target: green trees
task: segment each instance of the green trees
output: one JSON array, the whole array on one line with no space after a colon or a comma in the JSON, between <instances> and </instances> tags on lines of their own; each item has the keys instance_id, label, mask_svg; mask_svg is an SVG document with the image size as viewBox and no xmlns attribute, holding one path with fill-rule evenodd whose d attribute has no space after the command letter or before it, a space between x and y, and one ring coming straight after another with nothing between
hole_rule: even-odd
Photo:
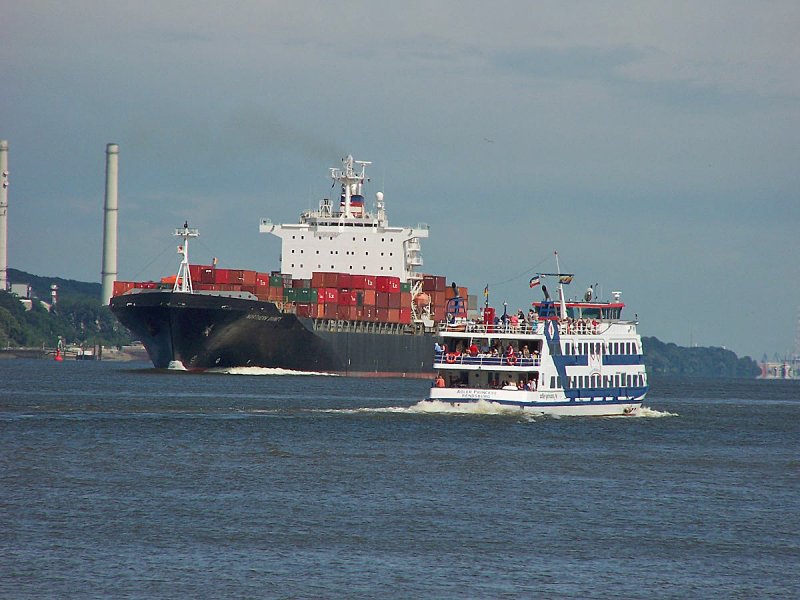
<instances>
[{"instance_id":1,"label":"green trees","mask_svg":"<svg viewBox=\"0 0 800 600\"><path fill-rule=\"evenodd\" d=\"M749 357L740 358L732 351L716 347L680 347L673 343L665 343L653 337L643 337L644 361L649 373L659 375L710 377L740 377L751 378L755 377L761 372L757 363Z\"/></svg>"},{"instance_id":2,"label":"green trees","mask_svg":"<svg viewBox=\"0 0 800 600\"><path fill-rule=\"evenodd\" d=\"M108 308L100 305L97 298L77 295L62 297L52 311L48 311L38 300L34 299L30 310L26 310L24 305L14 295L0 290L0 347L14 346L27 347L54 347L60 335L66 343L87 344L120 345L130 343L130 337L126 330L120 325Z\"/></svg>"}]
</instances>

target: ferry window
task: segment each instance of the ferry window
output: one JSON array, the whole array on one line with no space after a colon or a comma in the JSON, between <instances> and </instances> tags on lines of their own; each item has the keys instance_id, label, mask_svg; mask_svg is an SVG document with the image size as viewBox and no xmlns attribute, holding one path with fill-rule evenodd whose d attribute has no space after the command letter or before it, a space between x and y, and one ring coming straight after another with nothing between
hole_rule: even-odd
<instances>
[{"instance_id":1,"label":"ferry window","mask_svg":"<svg viewBox=\"0 0 800 600\"><path fill-rule=\"evenodd\" d=\"M292 239L296 239L296 235L295 237L293 234Z\"/></svg>"},{"instance_id":2,"label":"ferry window","mask_svg":"<svg viewBox=\"0 0 800 600\"><path fill-rule=\"evenodd\" d=\"M291 253L295 253L295 250L293 249L292 248Z\"/></svg>"},{"instance_id":3,"label":"ferry window","mask_svg":"<svg viewBox=\"0 0 800 600\"><path fill-rule=\"evenodd\" d=\"M318 249L316 252L316 254L319 254L320 253Z\"/></svg>"}]
</instances>

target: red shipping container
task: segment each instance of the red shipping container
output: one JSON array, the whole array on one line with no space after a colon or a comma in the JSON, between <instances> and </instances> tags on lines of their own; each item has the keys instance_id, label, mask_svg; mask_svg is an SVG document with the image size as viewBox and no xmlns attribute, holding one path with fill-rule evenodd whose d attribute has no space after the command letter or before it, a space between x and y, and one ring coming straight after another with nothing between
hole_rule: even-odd
<instances>
[{"instance_id":1,"label":"red shipping container","mask_svg":"<svg viewBox=\"0 0 800 600\"><path fill-rule=\"evenodd\" d=\"M377 309L373 306L363 306L363 320L368 321L377 321Z\"/></svg>"},{"instance_id":2,"label":"red shipping container","mask_svg":"<svg viewBox=\"0 0 800 600\"><path fill-rule=\"evenodd\" d=\"M389 293L388 295L389 301L389 305L388 303L389 308L393 309L397 309L401 308L401 300L402 294L396 293Z\"/></svg>"},{"instance_id":3,"label":"red shipping container","mask_svg":"<svg viewBox=\"0 0 800 600\"><path fill-rule=\"evenodd\" d=\"M229 281L229 269L211 269L211 279L210 283L223 284L227 284Z\"/></svg>"},{"instance_id":4,"label":"red shipping container","mask_svg":"<svg viewBox=\"0 0 800 600\"><path fill-rule=\"evenodd\" d=\"M400 308L409 307L411 306L412 300L411 292L400 292Z\"/></svg>"},{"instance_id":5,"label":"red shipping container","mask_svg":"<svg viewBox=\"0 0 800 600\"><path fill-rule=\"evenodd\" d=\"M242 272L242 280L243 284L248 285L256 285L257 273L254 271L246 270Z\"/></svg>"},{"instance_id":6,"label":"red shipping container","mask_svg":"<svg viewBox=\"0 0 800 600\"><path fill-rule=\"evenodd\" d=\"M407 308L401 308L399 311L399 322L403 324L411 324L411 307Z\"/></svg>"},{"instance_id":7,"label":"red shipping container","mask_svg":"<svg viewBox=\"0 0 800 600\"><path fill-rule=\"evenodd\" d=\"M318 288L318 303L338 303L339 294L339 290L335 288Z\"/></svg>"},{"instance_id":8,"label":"red shipping container","mask_svg":"<svg viewBox=\"0 0 800 600\"><path fill-rule=\"evenodd\" d=\"M348 289L352 287L351 282L351 275L347 273L338 273L337 276L338 282L337 284L339 289Z\"/></svg>"},{"instance_id":9,"label":"red shipping container","mask_svg":"<svg viewBox=\"0 0 800 600\"><path fill-rule=\"evenodd\" d=\"M215 269L211 267L201 267L199 274L198 281L204 283L209 283L209 284L214 282L214 273Z\"/></svg>"},{"instance_id":10,"label":"red shipping container","mask_svg":"<svg viewBox=\"0 0 800 600\"><path fill-rule=\"evenodd\" d=\"M388 321L392 323L399 323L400 321L400 309L390 308L389 310L389 314Z\"/></svg>"},{"instance_id":11,"label":"red shipping container","mask_svg":"<svg viewBox=\"0 0 800 600\"><path fill-rule=\"evenodd\" d=\"M376 299L375 306L379 308L389 308L389 296L390 296L389 292L383 291L377 291L376 294Z\"/></svg>"},{"instance_id":12,"label":"red shipping container","mask_svg":"<svg viewBox=\"0 0 800 600\"><path fill-rule=\"evenodd\" d=\"M364 280L365 276L361 275L350 275L350 288L355 289L363 290Z\"/></svg>"},{"instance_id":13,"label":"red shipping container","mask_svg":"<svg viewBox=\"0 0 800 600\"><path fill-rule=\"evenodd\" d=\"M339 304L337 308L337 318L344 320L351 320L351 311L355 308L348 305L343 305Z\"/></svg>"},{"instance_id":14,"label":"red shipping container","mask_svg":"<svg viewBox=\"0 0 800 600\"><path fill-rule=\"evenodd\" d=\"M246 284L241 286L241 291L248 292L253 294L256 295L258 291L258 286L254 285L246 285Z\"/></svg>"},{"instance_id":15,"label":"red shipping container","mask_svg":"<svg viewBox=\"0 0 800 600\"><path fill-rule=\"evenodd\" d=\"M376 289L376 276L370 275L364 275L364 289L372 290Z\"/></svg>"},{"instance_id":16,"label":"red shipping container","mask_svg":"<svg viewBox=\"0 0 800 600\"><path fill-rule=\"evenodd\" d=\"M376 320L380 322L389 322L389 313L390 309L386 308L378 307L376 309Z\"/></svg>"},{"instance_id":17,"label":"red shipping container","mask_svg":"<svg viewBox=\"0 0 800 600\"><path fill-rule=\"evenodd\" d=\"M338 304L332 303L322 304L318 305L320 318L331 319L336 319L338 316Z\"/></svg>"},{"instance_id":18,"label":"red shipping container","mask_svg":"<svg viewBox=\"0 0 800 600\"><path fill-rule=\"evenodd\" d=\"M400 293L400 281L399 277L383 276L376 276L376 290L385 292L396 293Z\"/></svg>"},{"instance_id":19,"label":"red shipping container","mask_svg":"<svg viewBox=\"0 0 800 600\"><path fill-rule=\"evenodd\" d=\"M446 285L445 277L441 276L429 275L423 275L423 291L429 292L440 291L444 291L447 286Z\"/></svg>"},{"instance_id":20,"label":"red shipping container","mask_svg":"<svg viewBox=\"0 0 800 600\"><path fill-rule=\"evenodd\" d=\"M373 289L364 289L364 300L363 302L364 306L375 306L376 302L376 298L377 292Z\"/></svg>"},{"instance_id":21,"label":"red shipping container","mask_svg":"<svg viewBox=\"0 0 800 600\"><path fill-rule=\"evenodd\" d=\"M258 272L256 275L256 284L260 286L269 286L269 280L270 276L268 273L264 273Z\"/></svg>"}]
</instances>

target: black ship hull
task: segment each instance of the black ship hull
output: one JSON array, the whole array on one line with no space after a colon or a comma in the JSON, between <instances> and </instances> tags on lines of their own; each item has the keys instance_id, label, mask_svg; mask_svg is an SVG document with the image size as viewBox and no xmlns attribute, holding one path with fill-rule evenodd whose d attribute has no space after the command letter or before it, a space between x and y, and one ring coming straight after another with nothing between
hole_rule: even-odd
<instances>
[{"instance_id":1,"label":"black ship hull","mask_svg":"<svg viewBox=\"0 0 800 600\"><path fill-rule=\"evenodd\" d=\"M120 322L141 340L155 368L166 368L179 361L187 370L203 370L211 368L250 367L281 368L302 371L314 371L364 376L432 377L434 333L408 326L346 321L320 321L281 312L274 303L242 298L198 293L192 294L158 290L114 296L109 306Z\"/></svg>"}]
</instances>

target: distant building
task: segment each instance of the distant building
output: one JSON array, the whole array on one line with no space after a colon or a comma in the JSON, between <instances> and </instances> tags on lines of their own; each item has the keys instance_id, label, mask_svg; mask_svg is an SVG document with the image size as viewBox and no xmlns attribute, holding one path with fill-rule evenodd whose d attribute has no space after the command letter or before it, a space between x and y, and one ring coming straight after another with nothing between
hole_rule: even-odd
<instances>
[{"instance_id":1,"label":"distant building","mask_svg":"<svg viewBox=\"0 0 800 600\"><path fill-rule=\"evenodd\" d=\"M20 283L12 283L11 282L9 292L21 299L30 299L32 290L30 284Z\"/></svg>"}]
</instances>

